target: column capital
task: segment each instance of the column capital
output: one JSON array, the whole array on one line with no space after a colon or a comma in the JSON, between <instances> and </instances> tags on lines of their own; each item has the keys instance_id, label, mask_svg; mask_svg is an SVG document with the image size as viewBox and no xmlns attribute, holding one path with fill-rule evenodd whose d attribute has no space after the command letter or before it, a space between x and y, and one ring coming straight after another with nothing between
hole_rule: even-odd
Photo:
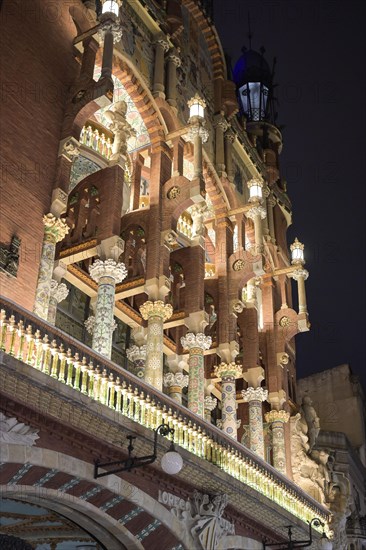
<instances>
[{"instance_id":1,"label":"column capital","mask_svg":"<svg viewBox=\"0 0 366 550\"><path fill-rule=\"evenodd\" d=\"M84 326L85 326L88 333L93 336L94 334L96 323L96 319L94 315L88 317L88 319L84 322ZM117 324L115 320L113 319L109 327L112 332L117 328ZM105 326L107 326L106 323Z\"/></svg>"},{"instance_id":2,"label":"column capital","mask_svg":"<svg viewBox=\"0 0 366 550\"><path fill-rule=\"evenodd\" d=\"M189 332L183 337L181 337L181 343L183 348L191 350L197 348L201 351L202 350L208 350L212 344L212 338L201 333L194 334Z\"/></svg>"},{"instance_id":3,"label":"column capital","mask_svg":"<svg viewBox=\"0 0 366 550\"><path fill-rule=\"evenodd\" d=\"M181 66L182 62L181 58L177 55L177 53L175 49L172 49L167 57L168 61L172 62L177 68Z\"/></svg>"},{"instance_id":4,"label":"column capital","mask_svg":"<svg viewBox=\"0 0 366 550\"><path fill-rule=\"evenodd\" d=\"M255 217L260 216L262 220L266 218L266 210L262 205L256 204L258 205L253 206L246 212L246 216L251 219L254 220Z\"/></svg>"},{"instance_id":5,"label":"column capital","mask_svg":"<svg viewBox=\"0 0 366 550\"><path fill-rule=\"evenodd\" d=\"M210 412L216 408L217 404L217 398L213 397L210 395L211 396L206 396L204 399L204 409L210 411Z\"/></svg>"},{"instance_id":6,"label":"column capital","mask_svg":"<svg viewBox=\"0 0 366 550\"><path fill-rule=\"evenodd\" d=\"M171 389L176 388L181 392L182 388L187 387L189 382L189 375L185 375L181 372L172 373L174 372L169 372L164 375L163 380L163 386Z\"/></svg>"},{"instance_id":7,"label":"column capital","mask_svg":"<svg viewBox=\"0 0 366 550\"><path fill-rule=\"evenodd\" d=\"M205 126L205 121L201 121L199 122L195 122L191 124L189 124L188 129L187 137L190 142L194 142L195 137L198 136L200 137L203 143L207 143L209 136L209 132L207 128Z\"/></svg>"},{"instance_id":8,"label":"column capital","mask_svg":"<svg viewBox=\"0 0 366 550\"><path fill-rule=\"evenodd\" d=\"M121 282L127 275L127 269L123 263L118 263L111 259L104 260L96 259L93 264L89 268L89 272L92 278L95 282L99 283L100 279L105 278L113 278L116 284Z\"/></svg>"},{"instance_id":9,"label":"column capital","mask_svg":"<svg viewBox=\"0 0 366 550\"><path fill-rule=\"evenodd\" d=\"M260 387L256 388L250 387L245 390L242 390L242 396L245 402L257 401L261 401L262 402L266 400L267 400L268 394L268 390L265 389Z\"/></svg>"},{"instance_id":10,"label":"column capital","mask_svg":"<svg viewBox=\"0 0 366 550\"><path fill-rule=\"evenodd\" d=\"M147 346L145 345L140 346L136 345L133 345L126 349L126 353L128 360L134 363L141 363L146 361L147 351Z\"/></svg>"},{"instance_id":11,"label":"column capital","mask_svg":"<svg viewBox=\"0 0 366 550\"><path fill-rule=\"evenodd\" d=\"M56 280L52 279L51 282L50 293L50 297L55 299L58 303L62 301L67 297L69 293L69 289L67 287L65 283L58 283Z\"/></svg>"},{"instance_id":12,"label":"column capital","mask_svg":"<svg viewBox=\"0 0 366 550\"><path fill-rule=\"evenodd\" d=\"M117 21L113 21L112 19L108 19L104 21L103 21L100 26L98 32L99 37L102 41L105 37L106 33L110 32L113 36L113 42L116 43L120 41L122 37L122 28L121 24Z\"/></svg>"},{"instance_id":13,"label":"column capital","mask_svg":"<svg viewBox=\"0 0 366 550\"><path fill-rule=\"evenodd\" d=\"M291 272L291 277L295 280L297 281L302 278L302 279L307 280L309 276L309 272L305 269L301 268L297 268L292 274Z\"/></svg>"},{"instance_id":14,"label":"column capital","mask_svg":"<svg viewBox=\"0 0 366 550\"><path fill-rule=\"evenodd\" d=\"M226 132L228 129L230 125L229 124L226 120L224 116L221 114L219 114L215 116L214 125L215 128L219 128L224 132Z\"/></svg>"},{"instance_id":15,"label":"column capital","mask_svg":"<svg viewBox=\"0 0 366 550\"><path fill-rule=\"evenodd\" d=\"M269 206L273 208L277 203L277 200L272 191L271 191L267 198L267 202Z\"/></svg>"},{"instance_id":16,"label":"column capital","mask_svg":"<svg viewBox=\"0 0 366 550\"><path fill-rule=\"evenodd\" d=\"M234 142L236 138L236 134L232 129L230 126L225 133L224 138L232 143L234 143Z\"/></svg>"},{"instance_id":17,"label":"column capital","mask_svg":"<svg viewBox=\"0 0 366 550\"><path fill-rule=\"evenodd\" d=\"M221 378L226 380L224 381L229 381L228 379L234 380L242 375L242 366L237 364L234 362L227 363L223 362L216 366L214 370L216 376Z\"/></svg>"},{"instance_id":18,"label":"column capital","mask_svg":"<svg viewBox=\"0 0 366 550\"><path fill-rule=\"evenodd\" d=\"M69 231L69 227L62 219L55 217L52 213L48 213L43 217L43 221L45 228L45 240L54 244L63 240L66 235Z\"/></svg>"},{"instance_id":19,"label":"column capital","mask_svg":"<svg viewBox=\"0 0 366 550\"><path fill-rule=\"evenodd\" d=\"M165 53L169 51L170 47L170 45L168 39L162 34L158 36L155 42L155 45L157 45L161 46L164 52Z\"/></svg>"},{"instance_id":20,"label":"column capital","mask_svg":"<svg viewBox=\"0 0 366 550\"><path fill-rule=\"evenodd\" d=\"M150 301L145 302L140 308L140 312L144 320L147 320L152 317L160 317L164 321L168 319L172 316L173 312L173 307L169 304L165 304L162 300L158 300L154 302Z\"/></svg>"},{"instance_id":21,"label":"column capital","mask_svg":"<svg viewBox=\"0 0 366 550\"><path fill-rule=\"evenodd\" d=\"M274 409L264 414L266 422L271 423L276 422L287 423L290 417L289 413L283 410L276 410Z\"/></svg>"}]
</instances>

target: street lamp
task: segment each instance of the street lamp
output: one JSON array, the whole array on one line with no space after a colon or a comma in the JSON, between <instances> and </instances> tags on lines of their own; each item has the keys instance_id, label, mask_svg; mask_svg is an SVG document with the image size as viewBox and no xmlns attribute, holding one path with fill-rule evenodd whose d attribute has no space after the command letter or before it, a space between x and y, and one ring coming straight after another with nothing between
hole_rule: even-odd
<instances>
[{"instance_id":1,"label":"street lamp","mask_svg":"<svg viewBox=\"0 0 366 550\"><path fill-rule=\"evenodd\" d=\"M155 430L154 437L153 453L142 457L132 456L134 448L132 443L135 437L131 435L126 436L129 442L127 459L105 463L101 463L97 458L94 463L94 479L125 471L130 471L133 469L154 463L157 458L157 439L158 435L166 436L170 434L174 435L174 429L170 428L167 424L162 424ZM173 441L168 451L163 457L161 461L161 467L168 475L174 475L179 473L183 466L183 462L182 458L176 450ZM117 468L109 470L105 472L99 473L100 468L108 468L113 466L118 466Z\"/></svg>"},{"instance_id":2,"label":"street lamp","mask_svg":"<svg viewBox=\"0 0 366 550\"><path fill-rule=\"evenodd\" d=\"M297 264L301 265L305 264L304 253L304 246L296 237L294 243L290 246L291 254L292 264Z\"/></svg>"},{"instance_id":3,"label":"street lamp","mask_svg":"<svg viewBox=\"0 0 366 550\"><path fill-rule=\"evenodd\" d=\"M268 543L267 545L266 539L263 539L263 550L267 548L272 548L278 550L290 550L307 547L311 546L313 542L312 531L313 525L317 527L322 526L323 530L322 537L320 543L320 548L323 550L332 550L332 544L327 537L324 531L324 524L321 520L317 518L313 518L309 523L309 539L297 541L292 539L292 526L288 526L288 541L283 543L273 543L275 544Z\"/></svg>"},{"instance_id":4,"label":"street lamp","mask_svg":"<svg viewBox=\"0 0 366 550\"><path fill-rule=\"evenodd\" d=\"M193 118L204 119L204 113L206 105L206 102L196 93L194 97L191 98L188 102L189 112L189 116L190 120Z\"/></svg>"},{"instance_id":5,"label":"street lamp","mask_svg":"<svg viewBox=\"0 0 366 550\"><path fill-rule=\"evenodd\" d=\"M263 196L263 184L259 179L253 178L247 182L247 184L249 191L249 201L252 202L259 202L262 200Z\"/></svg>"},{"instance_id":6,"label":"street lamp","mask_svg":"<svg viewBox=\"0 0 366 550\"><path fill-rule=\"evenodd\" d=\"M119 5L117 1L113 0L104 0L102 7L102 15L109 16L118 17L119 13Z\"/></svg>"}]
</instances>

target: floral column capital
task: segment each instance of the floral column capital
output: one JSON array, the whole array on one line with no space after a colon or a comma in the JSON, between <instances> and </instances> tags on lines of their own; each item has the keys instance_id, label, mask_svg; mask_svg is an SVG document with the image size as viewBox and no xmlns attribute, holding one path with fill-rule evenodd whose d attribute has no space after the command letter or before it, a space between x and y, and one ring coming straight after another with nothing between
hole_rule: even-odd
<instances>
[{"instance_id":1,"label":"floral column capital","mask_svg":"<svg viewBox=\"0 0 366 550\"><path fill-rule=\"evenodd\" d=\"M268 399L268 390L261 388L262 387L256 388L250 387L245 390L242 390L242 396L245 402L258 401L262 402Z\"/></svg>"},{"instance_id":2,"label":"floral column capital","mask_svg":"<svg viewBox=\"0 0 366 550\"><path fill-rule=\"evenodd\" d=\"M290 415L289 413L283 410L276 411L275 409L270 411L265 414L265 420L270 423L277 422L285 423L289 421Z\"/></svg>"},{"instance_id":3,"label":"floral column capital","mask_svg":"<svg viewBox=\"0 0 366 550\"><path fill-rule=\"evenodd\" d=\"M234 380L242 375L242 366L235 363L236 362L226 363L223 362L216 366L214 370L216 376L222 379L229 380Z\"/></svg>"},{"instance_id":4,"label":"floral column capital","mask_svg":"<svg viewBox=\"0 0 366 550\"><path fill-rule=\"evenodd\" d=\"M52 279L51 282L50 294L50 298L52 298L58 303L62 301L67 297L69 293L69 289L67 287L65 283L58 283L56 280Z\"/></svg>"},{"instance_id":5,"label":"floral column capital","mask_svg":"<svg viewBox=\"0 0 366 550\"><path fill-rule=\"evenodd\" d=\"M193 334L195 333L187 333L185 337L181 337L181 343L183 348L191 350L194 349L204 350L208 350L212 344L212 338L201 333Z\"/></svg>"},{"instance_id":6,"label":"floral column capital","mask_svg":"<svg viewBox=\"0 0 366 550\"><path fill-rule=\"evenodd\" d=\"M160 317L164 321L170 318L173 313L173 307L169 304L165 304L162 300L158 300L154 302L150 301L145 302L140 308L141 315L145 321L152 317Z\"/></svg>"},{"instance_id":7,"label":"floral column capital","mask_svg":"<svg viewBox=\"0 0 366 550\"><path fill-rule=\"evenodd\" d=\"M45 241L55 244L63 240L66 235L69 231L69 227L62 219L55 217L52 213L48 213L43 217L43 221L45 228Z\"/></svg>"},{"instance_id":8,"label":"floral column capital","mask_svg":"<svg viewBox=\"0 0 366 550\"><path fill-rule=\"evenodd\" d=\"M246 216L253 220L255 218L259 215L261 219L265 219L267 215L266 210L264 207L258 204L250 208L246 214Z\"/></svg>"},{"instance_id":9,"label":"floral column capital","mask_svg":"<svg viewBox=\"0 0 366 550\"><path fill-rule=\"evenodd\" d=\"M107 19L101 23L101 25L99 28L98 34L101 40L105 39L105 34L110 32L113 36L113 42L116 43L120 41L123 33L121 24L117 21L114 21L110 19Z\"/></svg>"},{"instance_id":10,"label":"floral column capital","mask_svg":"<svg viewBox=\"0 0 366 550\"><path fill-rule=\"evenodd\" d=\"M295 280L297 281L302 278L302 279L307 280L309 276L309 272L306 269L302 268L297 268L292 274L291 272L291 277Z\"/></svg>"},{"instance_id":11,"label":"floral column capital","mask_svg":"<svg viewBox=\"0 0 366 550\"><path fill-rule=\"evenodd\" d=\"M121 282L127 275L127 269L123 263L118 263L111 259L104 260L97 259L89 268L89 272L93 280L99 283L102 278L113 278L116 284Z\"/></svg>"},{"instance_id":12,"label":"floral column capital","mask_svg":"<svg viewBox=\"0 0 366 550\"><path fill-rule=\"evenodd\" d=\"M180 390L188 386L189 379L188 375L184 375L182 372L172 373L174 372L169 372L164 375L163 380L164 387L166 387L172 389L179 388Z\"/></svg>"},{"instance_id":13,"label":"floral column capital","mask_svg":"<svg viewBox=\"0 0 366 550\"><path fill-rule=\"evenodd\" d=\"M204 400L204 409L211 412L213 410L214 410L217 405L217 398L210 396L206 396Z\"/></svg>"},{"instance_id":14,"label":"floral column capital","mask_svg":"<svg viewBox=\"0 0 366 550\"><path fill-rule=\"evenodd\" d=\"M133 345L131 347L126 350L126 353L128 360L134 363L138 363L145 362L146 358L146 352L147 346L145 345L140 346L134 345Z\"/></svg>"}]
</instances>

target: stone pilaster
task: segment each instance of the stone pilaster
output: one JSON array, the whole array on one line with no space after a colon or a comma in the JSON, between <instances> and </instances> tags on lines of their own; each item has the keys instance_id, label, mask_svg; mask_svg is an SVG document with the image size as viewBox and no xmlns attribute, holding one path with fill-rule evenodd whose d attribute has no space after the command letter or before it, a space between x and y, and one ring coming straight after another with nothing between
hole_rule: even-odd
<instances>
[{"instance_id":1,"label":"stone pilaster","mask_svg":"<svg viewBox=\"0 0 366 550\"><path fill-rule=\"evenodd\" d=\"M155 61L154 70L153 93L154 97L160 97L165 98L164 73L164 68L165 54L169 49L169 44L167 40L163 36L159 36L155 44Z\"/></svg>"},{"instance_id":2,"label":"stone pilaster","mask_svg":"<svg viewBox=\"0 0 366 550\"><path fill-rule=\"evenodd\" d=\"M211 415L212 411L216 408L217 404L217 398L215 398L210 395L209 395L204 398L204 419L209 423L211 423Z\"/></svg>"},{"instance_id":3,"label":"stone pilaster","mask_svg":"<svg viewBox=\"0 0 366 550\"><path fill-rule=\"evenodd\" d=\"M189 379L188 375L184 375L182 372L178 372L174 373L170 372L164 375L163 380L164 387L166 387L168 391L169 396L180 404L182 403L182 389L188 386Z\"/></svg>"},{"instance_id":4,"label":"stone pilaster","mask_svg":"<svg viewBox=\"0 0 366 550\"><path fill-rule=\"evenodd\" d=\"M105 357L110 358L112 349L112 338L114 327L115 285L123 280L127 276L127 271L123 263L118 263L111 259L103 260L97 259L89 269L90 275L98 284L97 300L95 310L95 323L93 333L92 348Z\"/></svg>"},{"instance_id":5,"label":"stone pilaster","mask_svg":"<svg viewBox=\"0 0 366 550\"><path fill-rule=\"evenodd\" d=\"M263 425L262 406L262 402L266 400L268 396L268 391L260 387L256 388L250 387L247 389L242 391L242 394L244 401L249 403L249 431L250 449L264 459L264 446Z\"/></svg>"},{"instance_id":6,"label":"stone pilaster","mask_svg":"<svg viewBox=\"0 0 366 550\"><path fill-rule=\"evenodd\" d=\"M173 312L173 307L169 304L165 304L160 300L153 302L148 300L139 308L143 319L148 321L147 334L147 355L144 380L162 392L163 386L163 325L164 321L170 318Z\"/></svg>"},{"instance_id":7,"label":"stone pilaster","mask_svg":"<svg viewBox=\"0 0 366 550\"><path fill-rule=\"evenodd\" d=\"M51 283L54 265L56 243L61 241L69 231L67 224L61 218L56 218L53 214L49 213L43 217L43 222L45 227L38 277L35 299L34 309L34 313L43 319L47 320L51 288Z\"/></svg>"},{"instance_id":8,"label":"stone pilaster","mask_svg":"<svg viewBox=\"0 0 366 550\"><path fill-rule=\"evenodd\" d=\"M204 351L210 348L212 341L211 337L206 336L202 333L187 333L186 336L181 338L181 343L184 348L189 350L189 373L188 396L188 408L196 414L202 417L204 416L204 396L205 391L204 384L205 380L204 371Z\"/></svg>"},{"instance_id":9,"label":"stone pilaster","mask_svg":"<svg viewBox=\"0 0 366 550\"><path fill-rule=\"evenodd\" d=\"M215 367L215 375L221 378L222 382L222 430L228 435L237 440L237 436L236 391L236 385L235 380L242 375L242 367L234 362L228 363L229 364L222 362L221 364Z\"/></svg>"},{"instance_id":10,"label":"stone pilaster","mask_svg":"<svg viewBox=\"0 0 366 550\"><path fill-rule=\"evenodd\" d=\"M298 291L298 297L299 313L308 313L305 286L305 282L309 275L308 271L300 266L291 275L292 278L297 281Z\"/></svg>"},{"instance_id":11,"label":"stone pilaster","mask_svg":"<svg viewBox=\"0 0 366 550\"><path fill-rule=\"evenodd\" d=\"M57 305L67 297L69 293L69 291L65 283L58 283L56 280L52 279L50 289L50 295L47 319L49 323L53 325L55 324L57 309Z\"/></svg>"},{"instance_id":12,"label":"stone pilaster","mask_svg":"<svg viewBox=\"0 0 366 550\"><path fill-rule=\"evenodd\" d=\"M271 424L272 434L273 456L273 466L281 472L281 473L286 474L286 450L285 443L284 424L288 421L290 416L288 412L281 410L278 411L274 409L264 415L267 422Z\"/></svg>"},{"instance_id":13,"label":"stone pilaster","mask_svg":"<svg viewBox=\"0 0 366 550\"><path fill-rule=\"evenodd\" d=\"M276 239L275 235L274 216L274 208L277 202L277 201L272 192L268 195L267 201L267 205L268 221L270 237L275 244Z\"/></svg>"},{"instance_id":14,"label":"stone pilaster","mask_svg":"<svg viewBox=\"0 0 366 550\"><path fill-rule=\"evenodd\" d=\"M133 345L126 350L127 357L130 362L134 363L135 367L135 371L136 375L140 378L144 378L145 372L145 368L147 352L147 347L145 344L141 346Z\"/></svg>"},{"instance_id":15,"label":"stone pilaster","mask_svg":"<svg viewBox=\"0 0 366 550\"><path fill-rule=\"evenodd\" d=\"M225 133L224 137L225 157L225 165L227 176L230 182L234 182L234 176L233 153L233 144L236 138L235 132L229 128Z\"/></svg>"}]
</instances>

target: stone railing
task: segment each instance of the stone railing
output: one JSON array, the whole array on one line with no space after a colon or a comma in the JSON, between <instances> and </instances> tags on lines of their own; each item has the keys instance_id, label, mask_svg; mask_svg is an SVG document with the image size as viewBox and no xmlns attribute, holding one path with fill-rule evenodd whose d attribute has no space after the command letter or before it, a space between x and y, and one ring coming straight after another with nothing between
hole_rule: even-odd
<instances>
[{"instance_id":1,"label":"stone railing","mask_svg":"<svg viewBox=\"0 0 366 550\"><path fill-rule=\"evenodd\" d=\"M110 158L112 151L112 147L113 139L112 135L105 129L96 127L96 125L91 123L87 123L87 125L83 127L80 136L80 143L93 150L108 159Z\"/></svg>"},{"instance_id":2,"label":"stone railing","mask_svg":"<svg viewBox=\"0 0 366 550\"><path fill-rule=\"evenodd\" d=\"M38 318L8 300L2 299L0 318L0 350L35 369L84 394L147 428L154 429L164 422L175 430L175 442L183 448L223 470L243 484L249 486L305 522L309 522L313 517L318 517L326 523L329 519L329 512L289 480L241 444L224 434L219 429L200 418L114 363L102 357L61 331Z\"/></svg>"}]
</instances>

